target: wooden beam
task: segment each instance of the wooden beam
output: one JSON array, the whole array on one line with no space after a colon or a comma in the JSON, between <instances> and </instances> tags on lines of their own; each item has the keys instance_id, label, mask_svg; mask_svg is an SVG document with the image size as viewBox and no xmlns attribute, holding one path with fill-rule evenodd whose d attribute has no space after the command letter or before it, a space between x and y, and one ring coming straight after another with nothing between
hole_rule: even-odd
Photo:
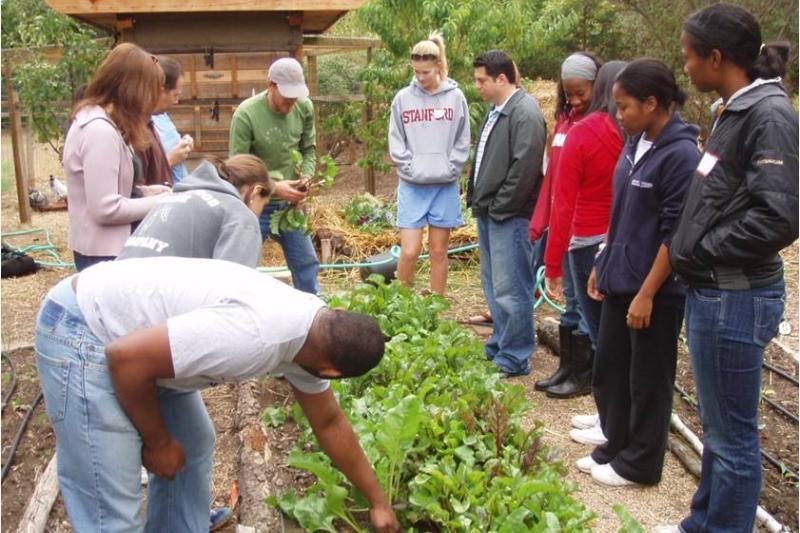
<instances>
[{"instance_id":1,"label":"wooden beam","mask_svg":"<svg viewBox=\"0 0 800 533\"><path fill-rule=\"evenodd\" d=\"M382 40L363 37L344 37L321 35L303 35L303 45L310 48L321 47L334 47L340 49L350 49L356 51L363 51L372 48L382 47Z\"/></svg>"},{"instance_id":2,"label":"wooden beam","mask_svg":"<svg viewBox=\"0 0 800 533\"><path fill-rule=\"evenodd\" d=\"M312 99L319 95L318 65L317 56L307 56L308 83L309 95ZM315 131L315 145L318 152L322 147L321 141L322 141L320 126L319 113L318 106L313 106L313 119Z\"/></svg>"},{"instance_id":3,"label":"wooden beam","mask_svg":"<svg viewBox=\"0 0 800 533\"><path fill-rule=\"evenodd\" d=\"M111 14L122 13L176 13L199 12L254 12L293 11L348 11L357 9L363 5L366 0L263 0L256 2L249 0L195 0L188 2L173 0L46 0L48 5L57 11L71 15Z\"/></svg>"},{"instance_id":4,"label":"wooden beam","mask_svg":"<svg viewBox=\"0 0 800 533\"><path fill-rule=\"evenodd\" d=\"M29 110L26 114L26 120L27 126L25 130L25 154L26 158L25 173L27 180L27 190L35 185L36 170L35 163L35 143L34 139L35 135L35 131L33 125L32 113Z\"/></svg>"},{"instance_id":5,"label":"wooden beam","mask_svg":"<svg viewBox=\"0 0 800 533\"><path fill-rule=\"evenodd\" d=\"M17 533L41 533L45 531L50 512L57 498L59 491L59 486L57 474L57 462L56 457L54 454L36 485L34 492L29 500L21 520L17 529Z\"/></svg>"},{"instance_id":6,"label":"wooden beam","mask_svg":"<svg viewBox=\"0 0 800 533\"><path fill-rule=\"evenodd\" d=\"M7 68L4 74L6 85L6 89L7 101L9 106L13 159L19 211L19 219L22 224L29 224L31 220L30 206L28 197L27 182L24 175L21 153L22 130L18 96L13 87L11 68Z\"/></svg>"},{"instance_id":7,"label":"wooden beam","mask_svg":"<svg viewBox=\"0 0 800 533\"><path fill-rule=\"evenodd\" d=\"M238 65L238 60L237 55L234 54L231 58L230 68L231 78L231 94L233 98L238 98L238 73L237 69Z\"/></svg>"},{"instance_id":8,"label":"wooden beam","mask_svg":"<svg viewBox=\"0 0 800 533\"><path fill-rule=\"evenodd\" d=\"M376 193L375 172L372 165L367 165L365 168L365 175L366 189L370 194L375 195ZM369 124L373 119L373 113L372 104L368 96L364 106L365 110L366 123ZM372 46L367 49L367 66L371 63L372 57ZM369 148L369 143L367 141L365 149L368 153Z\"/></svg>"}]
</instances>

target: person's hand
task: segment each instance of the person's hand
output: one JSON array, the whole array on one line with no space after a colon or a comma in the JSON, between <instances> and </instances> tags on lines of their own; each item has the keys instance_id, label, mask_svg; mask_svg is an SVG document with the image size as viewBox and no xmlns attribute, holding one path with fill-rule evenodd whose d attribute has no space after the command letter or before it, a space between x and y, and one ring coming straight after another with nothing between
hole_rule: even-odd
<instances>
[{"instance_id":1,"label":"person's hand","mask_svg":"<svg viewBox=\"0 0 800 533\"><path fill-rule=\"evenodd\" d=\"M176 146L171 149L167 155L167 158L170 166L174 166L183 162L187 159L192 149L192 145L185 140L181 140Z\"/></svg>"},{"instance_id":2,"label":"person's hand","mask_svg":"<svg viewBox=\"0 0 800 533\"><path fill-rule=\"evenodd\" d=\"M137 190L138 190L142 197L146 197L155 196L168 193L171 193L171 189L167 186L163 185L151 185L147 186L141 185L143 186L137 186Z\"/></svg>"},{"instance_id":3,"label":"person's hand","mask_svg":"<svg viewBox=\"0 0 800 533\"><path fill-rule=\"evenodd\" d=\"M306 199L307 195L307 191L299 190L299 187L303 187L304 183L304 180L284 180L282 181L277 181L275 185L274 195L281 199L290 203L299 203Z\"/></svg>"},{"instance_id":4,"label":"person's hand","mask_svg":"<svg viewBox=\"0 0 800 533\"><path fill-rule=\"evenodd\" d=\"M563 300L563 289L562 278L560 275L559 277L545 278L545 284L546 290L552 299L559 302Z\"/></svg>"},{"instance_id":5,"label":"person's hand","mask_svg":"<svg viewBox=\"0 0 800 533\"><path fill-rule=\"evenodd\" d=\"M370 510L370 521L374 529L380 533L398 533L401 531L399 523L391 507L386 505L372 507Z\"/></svg>"},{"instance_id":6,"label":"person's hand","mask_svg":"<svg viewBox=\"0 0 800 533\"><path fill-rule=\"evenodd\" d=\"M645 296L639 293L634 298L629 306L626 318L628 327L632 329L644 329L649 328L650 324L653 305L653 301L652 297Z\"/></svg>"},{"instance_id":7,"label":"person's hand","mask_svg":"<svg viewBox=\"0 0 800 533\"><path fill-rule=\"evenodd\" d=\"M597 301L602 301L604 297L597 289L597 284L596 269L593 267L587 282L587 293L589 297Z\"/></svg>"},{"instance_id":8,"label":"person's hand","mask_svg":"<svg viewBox=\"0 0 800 533\"><path fill-rule=\"evenodd\" d=\"M142 448L142 464L148 471L158 476L173 479L178 472L182 470L185 464L185 456L184 451L180 444L169 435L162 440L154 444L149 445L145 443Z\"/></svg>"}]
</instances>

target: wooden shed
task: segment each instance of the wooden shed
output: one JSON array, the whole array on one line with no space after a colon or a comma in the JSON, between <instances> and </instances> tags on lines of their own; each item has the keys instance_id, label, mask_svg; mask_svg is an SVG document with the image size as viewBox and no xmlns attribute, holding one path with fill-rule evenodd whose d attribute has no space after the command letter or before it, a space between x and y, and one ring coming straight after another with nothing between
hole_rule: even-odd
<instances>
[{"instance_id":1,"label":"wooden shed","mask_svg":"<svg viewBox=\"0 0 800 533\"><path fill-rule=\"evenodd\" d=\"M293 56L300 60L308 53L315 58L314 48L347 50L359 45L358 39L342 39L343 43L327 42L324 37L318 37L349 11L360 7L366 0L194 0L182 2L171 0L46 0L53 9L111 32L122 42L134 42L154 54L168 54L182 63L186 74L181 103L171 109L169 113L181 133L189 133L194 137L197 154L227 154L229 125L233 111L242 100L266 88L266 68L278 57ZM316 94L316 62L311 60L309 66L308 80L312 95Z\"/></svg>"}]
</instances>

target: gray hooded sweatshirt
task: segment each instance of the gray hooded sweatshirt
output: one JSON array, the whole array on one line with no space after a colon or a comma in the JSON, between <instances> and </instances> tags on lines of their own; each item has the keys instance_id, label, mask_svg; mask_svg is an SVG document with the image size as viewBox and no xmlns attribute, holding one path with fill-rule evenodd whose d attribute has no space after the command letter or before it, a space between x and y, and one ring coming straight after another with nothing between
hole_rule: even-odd
<instances>
[{"instance_id":1,"label":"gray hooded sweatshirt","mask_svg":"<svg viewBox=\"0 0 800 533\"><path fill-rule=\"evenodd\" d=\"M119 259L170 256L193 258L223 259L254 268L259 260L262 242L258 218L244 203L235 187L220 177L212 164L204 160L195 170L172 189L175 194L167 195L152 209L129 238L118 257Z\"/></svg>"},{"instance_id":2,"label":"gray hooded sweatshirt","mask_svg":"<svg viewBox=\"0 0 800 533\"><path fill-rule=\"evenodd\" d=\"M392 103L389 130L389 149L392 160L396 163L398 176L405 181L420 185L444 184L456 182L469 155L470 132L467 102L456 82L449 78L443 81L433 94L426 92L414 78L409 85L398 92Z\"/></svg>"}]
</instances>

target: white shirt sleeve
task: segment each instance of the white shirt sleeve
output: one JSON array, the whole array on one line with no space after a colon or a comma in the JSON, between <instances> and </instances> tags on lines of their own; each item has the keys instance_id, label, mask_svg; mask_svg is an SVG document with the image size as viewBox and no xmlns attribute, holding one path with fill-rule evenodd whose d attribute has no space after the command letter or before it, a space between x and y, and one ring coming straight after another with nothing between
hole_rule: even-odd
<instances>
[{"instance_id":1,"label":"white shirt sleeve","mask_svg":"<svg viewBox=\"0 0 800 533\"><path fill-rule=\"evenodd\" d=\"M175 380L189 380L200 378L213 382L242 380L265 374L278 365L279 361L276 357L270 357L269 348L262 345L255 318L249 308L235 302L231 302L202 307L196 310L169 318L167 323Z\"/></svg>"},{"instance_id":2,"label":"white shirt sleeve","mask_svg":"<svg viewBox=\"0 0 800 533\"><path fill-rule=\"evenodd\" d=\"M329 387L329 381L314 376L295 363L285 363L276 368L276 373L283 373L286 379L297 389L307 394L317 394L326 391Z\"/></svg>"}]
</instances>

